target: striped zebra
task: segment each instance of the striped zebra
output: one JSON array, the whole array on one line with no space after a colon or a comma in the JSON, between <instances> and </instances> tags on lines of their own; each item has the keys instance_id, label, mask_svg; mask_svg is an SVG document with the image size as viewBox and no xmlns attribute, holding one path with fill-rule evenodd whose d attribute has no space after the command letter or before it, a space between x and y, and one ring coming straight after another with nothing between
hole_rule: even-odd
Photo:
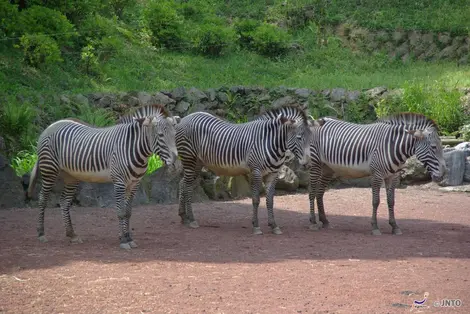
<instances>
[{"instance_id":1,"label":"striped zebra","mask_svg":"<svg viewBox=\"0 0 470 314\"><path fill-rule=\"evenodd\" d=\"M205 112L196 112L182 118L180 123L176 125L176 144L183 167L183 177L180 182L179 213L182 223L192 228L197 228L198 224L193 215L191 200L195 182L200 173L203 166L212 171L217 175L235 176L242 175L247 176L251 174L251 182L253 211L252 222L254 234L262 234L258 219L259 196L263 177L266 184L266 203L268 214L268 223L274 234L283 234L274 219L273 208L273 200L279 169L283 165L286 152L289 148L299 160L301 164L306 164L309 159L309 141L312 129L321 126L321 121L310 121L302 109L295 106L286 106L266 112L264 117L250 122L239 124L231 123Z\"/></svg>"},{"instance_id":2,"label":"striped zebra","mask_svg":"<svg viewBox=\"0 0 470 314\"><path fill-rule=\"evenodd\" d=\"M400 171L408 158L414 155L422 162L434 181L441 181L447 170L443 156L443 150L438 133L438 126L430 119L422 115L414 113L400 113L379 120L375 123L362 125L343 121L332 118L324 118L325 122L321 129L317 130L312 134L311 153L311 161L309 165L309 173L310 229L315 230L319 229L315 216L315 198L317 202L320 223L326 228L329 224L324 211L323 197L326 188L334 175L345 178L358 178L371 176L372 196L372 203L373 211L371 221L373 235L381 235L377 222L377 211L380 201L380 189L383 180L385 184L389 214L389 223L392 228L392 233L398 235L402 233L396 222L394 214L395 190L398 183Z\"/></svg>"},{"instance_id":3,"label":"striped zebra","mask_svg":"<svg viewBox=\"0 0 470 314\"><path fill-rule=\"evenodd\" d=\"M178 116L171 116L169 112L165 109L164 105L160 104L153 104L151 105L146 105L134 108L127 114L122 116L118 119L117 124L128 123L132 123L134 118L153 117L153 116L158 117L166 117L174 125L180 122L181 118Z\"/></svg>"},{"instance_id":4,"label":"striped zebra","mask_svg":"<svg viewBox=\"0 0 470 314\"><path fill-rule=\"evenodd\" d=\"M165 117L146 117L135 119L131 123L102 128L95 127L76 119L66 119L57 121L48 126L39 137L37 148L38 159L32 171L28 188L26 194L26 201L31 198L39 173L42 177L42 186L39 197L39 216L37 230L40 242L47 242L44 230L44 213L51 190L58 176L62 176L64 183L64 188L60 198L60 203L67 236L71 242L82 243L80 237L74 232L70 215L70 208L73 197L80 182L106 183L110 181L114 184L117 214L120 228L120 248L127 249L138 247L131 237L129 226L132 208L132 201L142 177L147 170L148 158L154 153L158 153L166 164L173 164L177 157L177 152L175 142L175 130L171 121Z\"/></svg>"}]
</instances>

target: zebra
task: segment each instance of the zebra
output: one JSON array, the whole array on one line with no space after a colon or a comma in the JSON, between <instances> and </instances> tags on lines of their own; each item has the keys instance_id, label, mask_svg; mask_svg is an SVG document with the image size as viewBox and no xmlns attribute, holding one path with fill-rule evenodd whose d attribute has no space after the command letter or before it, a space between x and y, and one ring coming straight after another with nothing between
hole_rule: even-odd
<instances>
[{"instance_id":1,"label":"zebra","mask_svg":"<svg viewBox=\"0 0 470 314\"><path fill-rule=\"evenodd\" d=\"M259 196L263 177L266 184L266 203L268 214L268 223L274 234L283 234L275 221L273 211L273 200L279 169L283 165L286 152L289 148L299 160L300 164L307 164L309 157L309 150L310 136L314 128L321 127L321 121L310 121L303 110L297 106L287 106L270 110L265 113L266 117L240 124L234 124L206 112L196 112L183 117L176 127L176 144L183 169L183 176L179 185L179 214L182 223L192 228L199 228L193 214L191 202L194 184L204 166L218 175L234 176L243 175L248 178L251 173L251 182L253 213L252 220L253 234L258 235L262 234L258 219Z\"/></svg>"},{"instance_id":2,"label":"zebra","mask_svg":"<svg viewBox=\"0 0 470 314\"><path fill-rule=\"evenodd\" d=\"M133 122L133 118L153 117L153 116L157 117L166 116L173 126L180 122L181 118L178 116L171 116L162 104L153 104L151 105L146 105L135 108L125 115L119 117L116 124L129 123Z\"/></svg>"},{"instance_id":3,"label":"zebra","mask_svg":"<svg viewBox=\"0 0 470 314\"><path fill-rule=\"evenodd\" d=\"M394 214L395 191L399 178L399 174L406 160L414 155L422 162L434 181L441 181L447 171L445 163L441 141L438 135L438 126L434 121L421 114L404 112L380 119L374 123L362 125L325 117L322 128L314 131L311 140L311 157L309 166L309 174L310 229L318 230L320 226L328 227L329 222L326 217L324 209L323 198L327 185L335 175L345 178L358 178L371 176L372 198L372 215L371 222L373 235L381 235L377 223L377 211L380 201L380 189L383 180L385 184L389 214L389 223L392 228L392 233L398 235L403 234L396 222ZM315 214L315 200L316 198L321 225L317 225Z\"/></svg>"},{"instance_id":4,"label":"zebra","mask_svg":"<svg viewBox=\"0 0 470 314\"><path fill-rule=\"evenodd\" d=\"M60 199L62 214L67 236L72 243L83 243L82 239L74 232L70 215L70 208L73 197L80 182L108 183L112 182L114 186L119 227L120 248L129 249L137 247L131 236L129 226L132 208L132 201L140 181L146 172L149 158L153 153L157 153L167 165L174 163L178 156L175 143L175 130L170 119L163 117L153 117L136 118L130 123L101 128L95 127L77 119L71 118L57 121L48 126L40 135L37 146L38 159L33 168L26 194L26 201L30 200L39 174L42 176L42 186L39 197L39 215L37 227L38 238L40 242L47 242L44 230L44 213L51 190L58 176L63 177L64 187Z\"/></svg>"}]
</instances>

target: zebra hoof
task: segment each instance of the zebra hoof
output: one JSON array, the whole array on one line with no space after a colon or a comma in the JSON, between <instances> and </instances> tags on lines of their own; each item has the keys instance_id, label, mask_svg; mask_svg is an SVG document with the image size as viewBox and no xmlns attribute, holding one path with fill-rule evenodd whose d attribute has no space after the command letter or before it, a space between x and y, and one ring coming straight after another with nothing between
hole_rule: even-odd
<instances>
[{"instance_id":1,"label":"zebra hoof","mask_svg":"<svg viewBox=\"0 0 470 314\"><path fill-rule=\"evenodd\" d=\"M75 237L71 237L70 240L71 243L83 243L82 239L78 236L73 236Z\"/></svg>"},{"instance_id":2,"label":"zebra hoof","mask_svg":"<svg viewBox=\"0 0 470 314\"><path fill-rule=\"evenodd\" d=\"M272 229L272 233L278 235L284 234L283 233L279 227L276 227Z\"/></svg>"},{"instance_id":3,"label":"zebra hoof","mask_svg":"<svg viewBox=\"0 0 470 314\"><path fill-rule=\"evenodd\" d=\"M316 224L311 224L309 225L309 229L313 231L316 231L320 230L321 226L320 225L315 223Z\"/></svg>"},{"instance_id":4,"label":"zebra hoof","mask_svg":"<svg viewBox=\"0 0 470 314\"><path fill-rule=\"evenodd\" d=\"M321 227L325 229L329 228L329 222L327 221L325 222L321 222Z\"/></svg>"},{"instance_id":5,"label":"zebra hoof","mask_svg":"<svg viewBox=\"0 0 470 314\"><path fill-rule=\"evenodd\" d=\"M120 248L123 249L127 250L131 250L131 245L130 247L129 243L120 243Z\"/></svg>"},{"instance_id":6,"label":"zebra hoof","mask_svg":"<svg viewBox=\"0 0 470 314\"><path fill-rule=\"evenodd\" d=\"M199 228L199 225L197 221L193 221L189 223L189 227L194 229Z\"/></svg>"},{"instance_id":7,"label":"zebra hoof","mask_svg":"<svg viewBox=\"0 0 470 314\"><path fill-rule=\"evenodd\" d=\"M402 230L401 232L400 228L396 228L392 230L392 234L397 235L402 235Z\"/></svg>"},{"instance_id":8,"label":"zebra hoof","mask_svg":"<svg viewBox=\"0 0 470 314\"><path fill-rule=\"evenodd\" d=\"M256 235L262 235L263 233L260 227L253 227L253 234Z\"/></svg>"},{"instance_id":9,"label":"zebra hoof","mask_svg":"<svg viewBox=\"0 0 470 314\"><path fill-rule=\"evenodd\" d=\"M371 235L378 236L382 234L380 230L378 229L373 229L371 233L373 234Z\"/></svg>"},{"instance_id":10,"label":"zebra hoof","mask_svg":"<svg viewBox=\"0 0 470 314\"><path fill-rule=\"evenodd\" d=\"M39 236L38 238L41 243L45 243L48 242L47 238L43 235L44 236Z\"/></svg>"},{"instance_id":11,"label":"zebra hoof","mask_svg":"<svg viewBox=\"0 0 470 314\"><path fill-rule=\"evenodd\" d=\"M129 246L132 248L137 248L138 246L134 241L130 241L129 243L128 241Z\"/></svg>"}]
</instances>

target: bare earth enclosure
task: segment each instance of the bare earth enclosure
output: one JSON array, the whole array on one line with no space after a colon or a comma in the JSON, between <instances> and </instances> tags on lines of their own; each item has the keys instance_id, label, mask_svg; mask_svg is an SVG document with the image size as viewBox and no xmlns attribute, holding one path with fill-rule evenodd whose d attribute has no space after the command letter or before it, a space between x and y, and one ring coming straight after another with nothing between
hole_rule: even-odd
<instances>
[{"instance_id":1,"label":"bare earth enclosure","mask_svg":"<svg viewBox=\"0 0 470 314\"><path fill-rule=\"evenodd\" d=\"M135 241L140 246L130 252L119 249L117 217L114 209L74 208L72 214L75 229L85 242L81 244L70 244L65 236L60 210L48 208L46 212L46 234L50 242L41 244L36 237L37 209L13 209L0 211L0 312L11 313L406 313L470 313L470 194L449 193L411 187L397 190L395 217L404 235L393 236L389 225L385 194L382 189L379 211L380 236L370 235L371 189L353 188L328 191L325 195L326 210L331 228L314 231L308 229L308 196L304 194L277 196L275 200L275 218L285 234L277 236L270 233L263 197L260 215L264 236L251 235L251 200L194 204L194 212L201 228L189 229L180 224L176 205L135 207L131 222ZM434 307L434 303L443 299L459 299L462 306L451 308ZM422 300L425 292L429 294L423 308L410 308L414 300Z\"/></svg>"}]
</instances>

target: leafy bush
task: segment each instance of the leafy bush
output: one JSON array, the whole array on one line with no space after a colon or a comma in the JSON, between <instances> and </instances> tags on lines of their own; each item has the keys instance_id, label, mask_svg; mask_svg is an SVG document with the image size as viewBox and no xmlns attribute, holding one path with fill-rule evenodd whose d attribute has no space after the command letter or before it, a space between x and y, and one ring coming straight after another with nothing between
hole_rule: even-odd
<instances>
[{"instance_id":1,"label":"leafy bush","mask_svg":"<svg viewBox=\"0 0 470 314\"><path fill-rule=\"evenodd\" d=\"M260 24L260 22L252 19L243 19L235 22L234 26L236 33L238 36L238 41L241 47L252 48L253 37L253 33L257 28Z\"/></svg>"},{"instance_id":2,"label":"leafy bush","mask_svg":"<svg viewBox=\"0 0 470 314\"><path fill-rule=\"evenodd\" d=\"M18 14L18 10L17 5L10 4L9 0L0 0L0 38L4 33L4 35L11 36L14 28L17 23Z\"/></svg>"},{"instance_id":3,"label":"leafy bush","mask_svg":"<svg viewBox=\"0 0 470 314\"><path fill-rule=\"evenodd\" d=\"M158 47L165 47L176 50L181 47L183 40L183 27L182 29L183 18L179 16L174 5L171 1L165 0L157 1L159 0L154 0L149 3L148 6L144 12L145 19L151 32L152 32L154 45Z\"/></svg>"},{"instance_id":4,"label":"leafy bush","mask_svg":"<svg viewBox=\"0 0 470 314\"><path fill-rule=\"evenodd\" d=\"M116 1L114 0L66 0L68 1L60 0L31 0L27 2L32 5L40 5L46 8L58 11L65 15L70 21L77 25L85 18L89 15L98 12L102 11L107 12L114 12L113 10L109 10L109 4Z\"/></svg>"},{"instance_id":5,"label":"leafy bush","mask_svg":"<svg viewBox=\"0 0 470 314\"><path fill-rule=\"evenodd\" d=\"M148 161L147 174L150 174L154 172L163 166L163 162L161 161L160 157L154 154L154 155L151 156Z\"/></svg>"},{"instance_id":6,"label":"leafy bush","mask_svg":"<svg viewBox=\"0 0 470 314\"><path fill-rule=\"evenodd\" d=\"M45 35L42 36L26 34L20 38L20 43L19 47L21 47L23 51L24 55L24 61L28 64L34 67L38 67L42 65L48 65L63 61L60 50L55 40L49 36Z\"/></svg>"},{"instance_id":7,"label":"leafy bush","mask_svg":"<svg viewBox=\"0 0 470 314\"><path fill-rule=\"evenodd\" d=\"M234 35L233 30L223 25L222 21L215 19L211 19L213 20L206 21L206 23L202 25L193 33L192 42L196 51L208 56L218 56L222 54L228 47L234 39Z\"/></svg>"},{"instance_id":8,"label":"leafy bush","mask_svg":"<svg viewBox=\"0 0 470 314\"><path fill-rule=\"evenodd\" d=\"M72 45L71 38L76 35L73 25L68 21L66 16L55 10L40 6L34 5L29 8L20 12L18 19L18 22L15 27L15 31L19 34L50 34L51 38L55 40L61 46Z\"/></svg>"},{"instance_id":9,"label":"leafy bush","mask_svg":"<svg viewBox=\"0 0 470 314\"><path fill-rule=\"evenodd\" d=\"M442 86L436 85L425 85L421 83L411 83L407 82L404 86L403 95L394 95L388 96L380 100L376 106L376 112L378 117L382 117L391 114L405 111L419 113L423 114L432 119L437 123L442 131L446 133L451 133L457 131L463 123L465 118L460 100L460 92L456 89L449 90Z\"/></svg>"},{"instance_id":10,"label":"leafy bush","mask_svg":"<svg viewBox=\"0 0 470 314\"><path fill-rule=\"evenodd\" d=\"M37 114L34 108L29 104L24 103L20 104L10 101L6 101L0 108L0 133L4 138L7 151L8 153L15 152L28 148L35 140L37 134L37 130L34 122Z\"/></svg>"},{"instance_id":11,"label":"leafy bush","mask_svg":"<svg viewBox=\"0 0 470 314\"><path fill-rule=\"evenodd\" d=\"M26 150L20 151L16 156L12 158L11 162L11 166L15 171L16 175L20 177L26 174L31 172L37 160L37 155L35 151L35 147L33 145L30 151Z\"/></svg>"},{"instance_id":12,"label":"leafy bush","mask_svg":"<svg viewBox=\"0 0 470 314\"><path fill-rule=\"evenodd\" d=\"M277 57L282 55L286 53L288 49L290 43L291 37L287 32L276 26L266 23L262 23L252 34L253 42L253 46L256 51L261 54L270 57Z\"/></svg>"},{"instance_id":13,"label":"leafy bush","mask_svg":"<svg viewBox=\"0 0 470 314\"><path fill-rule=\"evenodd\" d=\"M77 118L85 122L94 126L101 127L111 126L115 124L116 118L113 113L109 110L104 108L95 108L89 105L87 106L80 106L78 115L77 113Z\"/></svg>"}]
</instances>

